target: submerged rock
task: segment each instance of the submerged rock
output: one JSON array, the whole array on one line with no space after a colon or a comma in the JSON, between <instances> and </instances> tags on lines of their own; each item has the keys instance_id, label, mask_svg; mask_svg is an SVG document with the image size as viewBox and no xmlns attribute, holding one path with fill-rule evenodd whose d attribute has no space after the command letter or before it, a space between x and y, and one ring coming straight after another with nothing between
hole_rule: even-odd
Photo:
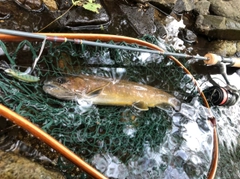
<instances>
[{"instance_id":1,"label":"submerged rock","mask_svg":"<svg viewBox=\"0 0 240 179\"><path fill-rule=\"evenodd\" d=\"M169 0L171 1L163 0L127 0L129 1L139 3L148 3L152 4L165 12L171 12L171 14L176 20L180 20L183 14L187 13L190 21L194 22L189 24L188 28L197 32L202 35L208 36L208 37L216 39L236 40L240 40L240 10L239 12L240 0L227 0L223 1L215 0ZM188 22L184 22L186 26Z\"/></svg>"},{"instance_id":2,"label":"submerged rock","mask_svg":"<svg viewBox=\"0 0 240 179\"><path fill-rule=\"evenodd\" d=\"M194 9L198 14L205 15L209 14L210 2L206 0L200 0L202 1L198 1L195 5L195 9Z\"/></svg>"},{"instance_id":3,"label":"submerged rock","mask_svg":"<svg viewBox=\"0 0 240 179\"><path fill-rule=\"evenodd\" d=\"M0 20L5 20L10 18L11 16L11 11L7 8L5 8L7 7L1 4L0 5Z\"/></svg>"},{"instance_id":4,"label":"submerged rock","mask_svg":"<svg viewBox=\"0 0 240 179\"><path fill-rule=\"evenodd\" d=\"M231 0L227 1L211 0L207 1L205 0L201 0L203 1L199 1L195 4L196 6L194 10L198 14L195 23L195 29L198 33L215 39L236 40L240 40L240 14L239 10L240 2L239 0Z\"/></svg>"},{"instance_id":5,"label":"submerged rock","mask_svg":"<svg viewBox=\"0 0 240 179\"><path fill-rule=\"evenodd\" d=\"M218 15L216 16L220 16L228 18L238 22L240 22L240 11L239 13L240 1L238 0L220 0L222 1L216 0L209 0L209 1L211 4L210 9L212 13Z\"/></svg>"},{"instance_id":6,"label":"submerged rock","mask_svg":"<svg viewBox=\"0 0 240 179\"><path fill-rule=\"evenodd\" d=\"M231 19L219 16L213 15L199 15L196 21L196 29L199 33L207 36L211 38L215 38L229 40L239 40L240 38L240 23Z\"/></svg>"},{"instance_id":7,"label":"submerged rock","mask_svg":"<svg viewBox=\"0 0 240 179\"><path fill-rule=\"evenodd\" d=\"M31 11L35 11L40 12L44 9L43 5L43 1L41 0L14 0L14 2L15 2L20 6L27 10Z\"/></svg>"},{"instance_id":8,"label":"submerged rock","mask_svg":"<svg viewBox=\"0 0 240 179\"><path fill-rule=\"evenodd\" d=\"M121 9L128 18L134 28L136 28L137 33L142 35L147 34L152 34L156 31L156 27L154 23L154 9L150 7L145 12L141 11L140 12L138 7L132 7L125 5L120 5L120 7ZM147 24L149 25L146 25Z\"/></svg>"},{"instance_id":9,"label":"submerged rock","mask_svg":"<svg viewBox=\"0 0 240 179\"><path fill-rule=\"evenodd\" d=\"M217 54L223 56L234 56L235 54L240 52L240 42L235 41L221 40L214 40L216 41L212 41L208 43L207 48L209 52Z\"/></svg>"},{"instance_id":10,"label":"submerged rock","mask_svg":"<svg viewBox=\"0 0 240 179\"><path fill-rule=\"evenodd\" d=\"M193 43L197 42L197 36L190 30L183 28L179 28L179 35L178 33L179 38L183 40L185 42L189 43Z\"/></svg>"},{"instance_id":11,"label":"submerged rock","mask_svg":"<svg viewBox=\"0 0 240 179\"><path fill-rule=\"evenodd\" d=\"M0 178L3 179L25 178L31 178L40 179L44 178L53 179L59 178L57 179L63 179L66 178L59 173L54 171L51 171L46 169L42 166L25 158L22 157L10 152L4 152L0 150Z\"/></svg>"}]
</instances>

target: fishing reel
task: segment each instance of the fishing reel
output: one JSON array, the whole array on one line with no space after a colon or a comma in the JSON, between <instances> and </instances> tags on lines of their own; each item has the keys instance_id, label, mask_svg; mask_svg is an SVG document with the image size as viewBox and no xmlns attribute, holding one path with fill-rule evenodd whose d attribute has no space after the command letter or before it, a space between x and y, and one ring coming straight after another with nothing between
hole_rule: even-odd
<instances>
[{"instance_id":1,"label":"fishing reel","mask_svg":"<svg viewBox=\"0 0 240 179\"><path fill-rule=\"evenodd\" d=\"M213 86L207 88L203 90L203 92L205 95L209 103L214 105L225 106L230 106L234 105L238 101L240 93L240 89L239 91L235 86L231 85L227 77L226 68L226 64L222 63L219 63L218 65L220 69L220 72L224 79L227 85L224 87L222 87L213 80L210 75L208 75L208 79L209 81Z\"/></svg>"},{"instance_id":2,"label":"fishing reel","mask_svg":"<svg viewBox=\"0 0 240 179\"><path fill-rule=\"evenodd\" d=\"M209 103L214 104L212 105L226 106L230 106L234 105L238 101L239 95L239 91L233 86L219 87L221 86L211 86L203 91Z\"/></svg>"}]
</instances>

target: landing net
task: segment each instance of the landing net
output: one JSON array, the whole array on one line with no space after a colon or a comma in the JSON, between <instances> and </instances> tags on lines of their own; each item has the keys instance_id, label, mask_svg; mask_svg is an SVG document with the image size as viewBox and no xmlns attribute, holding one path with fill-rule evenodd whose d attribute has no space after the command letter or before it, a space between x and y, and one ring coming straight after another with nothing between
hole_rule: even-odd
<instances>
[{"instance_id":1,"label":"landing net","mask_svg":"<svg viewBox=\"0 0 240 179\"><path fill-rule=\"evenodd\" d=\"M156 165L159 161L150 160L146 158L148 151L157 152L162 145L170 142L181 144L185 139L176 133L171 134L173 116L165 111L157 108L151 108L147 111L141 112L131 107L123 107L90 105L79 102L59 100L45 93L42 88L44 80L54 77L85 74L86 75L94 75L118 80L122 79L136 82L152 86L163 90L174 96L184 103L188 103L195 97L199 97L199 94L190 76L185 73L175 62L159 54L153 54L81 45L76 45L68 42L64 43L60 43L46 42L43 53L32 75L40 77L40 81L36 83L29 83L18 80L1 71L0 76L0 99L2 103L39 126L45 131L95 167L109 177L120 178L121 170L123 174L122 177L138 176L152 178L159 176L165 176L168 174L163 174L171 164L170 153L161 156L165 165ZM18 69L23 72L27 67L32 66L33 61L37 56L41 47L41 43L37 42L22 41L21 43L12 43L1 42L1 47L4 53L0 58L10 64L12 68ZM88 178L87 175L81 172L76 172L75 167L71 163L60 157L57 165L67 178ZM191 176L206 176L211 160L208 155L208 165L202 167L205 171L200 174L194 173L188 167L184 172ZM183 169L185 165L183 159L175 160L171 162L177 162ZM117 44L125 46L138 47L137 45L131 45L123 42ZM168 141L167 135L175 135L174 141ZM172 156L177 154L171 150L171 146L170 143L165 149L171 151ZM146 37L144 40L157 43L156 39ZM180 60L186 67L190 67L185 59ZM183 116L182 120L186 122L187 118ZM110 163L116 167L109 168ZM206 122L206 117L201 119ZM113 44L115 42L107 42ZM116 175L116 168L118 172Z\"/></svg>"}]
</instances>

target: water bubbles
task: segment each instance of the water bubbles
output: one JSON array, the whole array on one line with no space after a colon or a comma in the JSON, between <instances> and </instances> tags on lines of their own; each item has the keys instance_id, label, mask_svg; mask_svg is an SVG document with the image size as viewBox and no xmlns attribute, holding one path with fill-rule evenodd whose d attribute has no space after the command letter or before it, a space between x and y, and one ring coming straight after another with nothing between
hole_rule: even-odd
<instances>
[{"instance_id":1,"label":"water bubbles","mask_svg":"<svg viewBox=\"0 0 240 179\"><path fill-rule=\"evenodd\" d=\"M78 106L79 111L80 109L80 114L82 114L92 109L93 105L93 103L89 100L79 98L76 100L79 105Z\"/></svg>"},{"instance_id":2,"label":"water bubbles","mask_svg":"<svg viewBox=\"0 0 240 179\"><path fill-rule=\"evenodd\" d=\"M196 86L193 81L193 79L191 75L186 74L181 80L180 83L180 88L187 93L192 93L196 90Z\"/></svg>"},{"instance_id":3,"label":"water bubbles","mask_svg":"<svg viewBox=\"0 0 240 179\"><path fill-rule=\"evenodd\" d=\"M174 154L174 156L181 158L184 162L185 161L189 158L188 157L187 153L183 150L177 150Z\"/></svg>"},{"instance_id":4,"label":"water bubbles","mask_svg":"<svg viewBox=\"0 0 240 179\"><path fill-rule=\"evenodd\" d=\"M113 162L111 162L108 167L106 173L105 171L106 176L114 178L118 178L119 173L118 168L118 164L117 164Z\"/></svg>"},{"instance_id":5,"label":"water bubbles","mask_svg":"<svg viewBox=\"0 0 240 179\"><path fill-rule=\"evenodd\" d=\"M100 172L104 173L107 169L108 165L108 163L104 156L102 156L99 154L98 154L94 156L92 162L94 166L95 164L96 170L97 168Z\"/></svg>"},{"instance_id":6,"label":"water bubbles","mask_svg":"<svg viewBox=\"0 0 240 179\"><path fill-rule=\"evenodd\" d=\"M3 56L5 54L2 48L0 48L0 56Z\"/></svg>"},{"instance_id":7,"label":"water bubbles","mask_svg":"<svg viewBox=\"0 0 240 179\"><path fill-rule=\"evenodd\" d=\"M189 118L190 119L196 119L196 114L197 116L196 112L196 108L189 104L183 103L182 102L180 113Z\"/></svg>"},{"instance_id":8,"label":"water bubbles","mask_svg":"<svg viewBox=\"0 0 240 179\"><path fill-rule=\"evenodd\" d=\"M180 51L185 49L187 47L184 45L184 41L178 38L174 38L173 40L174 40L173 48L177 51Z\"/></svg>"},{"instance_id":9,"label":"water bubbles","mask_svg":"<svg viewBox=\"0 0 240 179\"><path fill-rule=\"evenodd\" d=\"M130 137L131 138L133 138L135 135L137 131L135 127L132 125L126 125L124 129L123 128L123 133L124 133Z\"/></svg>"},{"instance_id":10,"label":"water bubbles","mask_svg":"<svg viewBox=\"0 0 240 179\"><path fill-rule=\"evenodd\" d=\"M190 104L182 103L180 111L173 114L172 119L173 122L171 131L166 136L164 140L166 141L160 146L159 153L159 157L163 159L158 159L158 163L163 166L167 166L166 170L164 170L164 178L200 178L207 175L208 170L211 162L212 153L213 149L213 137L212 135L213 131L208 121L208 113L207 109L193 99ZM200 114L203 110L205 114ZM170 151L175 151L173 155ZM193 169L192 174L190 169ZM199 170L198 165L200 168Z\"/></svg>"},{"instance_id":11,"label":"water bubbles","mask_svg":"<svg viewBox=\"0 0 240 179\"><path fill-rule=\"evenodd\" d=\"M210 127L208 123L204 120L200 118L199 117L196 121L200 129L206 132L208 132L210 129Z\"/></svg>"},{"instance_id":12,"label":"water bubbles","mask_svg":"<svg viewBox=\"0 0 240 179\"><path fill-rule=\"evenodd\" d=\"M162 178L167 179L189 179L189 178L186 173L182 170L174 167L175 166L167 166L169 167L165 170L164 175L164 177Z\"/></svg>"},{"instance_id":13,"label":"water bubbles","mask_svg":"<svg viewBox=\"0 0 240 179\"><path fill-rule=\"evenodd\" d=\"M166 25L167 35L166 39L165 39L167 43L171 45L175 50L183 50L187 47L184 46L184 42L180 39L178 38L179 28L184 28L185 26L183 22L183 20L178 21L171 17L167 17L166 20Z\"/></svg>"},{"instance_id":14,"label":"water bubbles","mask_svg":"<svg viewBox=\"0 0 240 179\"><path fill-rule=\"evenodd\" d=\"M112 155L108 154L95 154L92 160L92 164L106 176L108 177L121 179L125 179L128 175L128 171L125 165L116 157Z\"/></svg>"},{"instance_id":15,"label":"water bubbles","mask_svg":"<svg viewBox=\"0 0 240 179\"><path fill-rule=\"evenodd\" d=\"M175 113L172 118L172 121L175 126L180 126L185 117L180 113ZM176 130L178 129L177 127ZM174 130L174 127L173 128Z\"/></svg>"},{"instance_id":16,"label":"water bubbles","mask_svg":"<svg viewBox=\"0 0 240 179\"><path fill-rule=\"evenodd\" d=\"M229 152L235 151L236 146L238 145L239 131L240 129L238 121L239 120L238 116L239 112L238 107L239 109L240 102L238 101L236 105L229 107L223 107L221 106L212 108L214 114L217 120L218 129L219 139L219 143L222 145L226 144L225 145L226 147Z\"/></svg>"},{"instance_id":17,"label":"water bubbles","mask_svg":"<svg viewBox=\"0 0 240 179\"><path fill-rule=\"evenodd\" d=\"M111 68L111 74L113 81L113 83L116 83L120 81L125 73L126 73L126 69L124 68Z\"/></svg>"},{"instance_id":18,"label":"water bubbles","mask_svg":"<svg viewBox=\"0 0 240 179\"><path fill-rule=\"evenodd\" d=\"M79 142L85 142L87 140L87 136L85 132L83 131L85 130L78 130L75 135L76 135L76 140L77 144Z\"/></svg>"}]
</instances>

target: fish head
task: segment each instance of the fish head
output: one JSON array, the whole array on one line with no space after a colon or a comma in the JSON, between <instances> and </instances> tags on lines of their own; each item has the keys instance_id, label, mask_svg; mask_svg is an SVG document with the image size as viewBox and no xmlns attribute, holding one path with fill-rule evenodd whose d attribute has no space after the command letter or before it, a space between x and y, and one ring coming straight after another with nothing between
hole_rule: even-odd
<instances>
[{"instance_id":1,"label":"fish head","mask_svg":"<svg viewBox=\"0 0 240 179\"><path fill-rule=\"evenodd\" d=\"M68 100L74 100L77 98L81 98L81 97L86 90L85 86L85 82L84 79L80 78L64 77L57 77L47 80L45 80L43 87L44 92L50 95L59 99Z\"/></svg>"},{"instance_id":2,"label":"fish head","mask_svg":"<svg viewBox=\"0 0 240 179\"><path fill-rule=\"evenodd\" d=\"M170 98L169 97L168 103L173 107L175 111L180 111L181 107L181 102L177 99L174 97Z\"/></svg>"}]
</instances>

